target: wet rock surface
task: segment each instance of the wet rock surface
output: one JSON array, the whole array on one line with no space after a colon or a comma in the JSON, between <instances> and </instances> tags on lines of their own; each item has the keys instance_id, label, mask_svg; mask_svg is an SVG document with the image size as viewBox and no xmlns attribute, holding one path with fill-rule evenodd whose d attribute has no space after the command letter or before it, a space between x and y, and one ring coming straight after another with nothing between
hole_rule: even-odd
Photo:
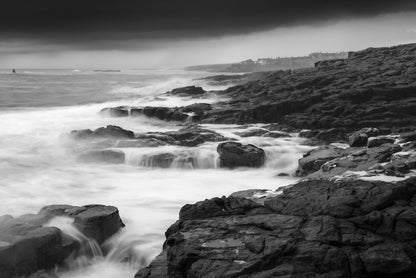
<instances>
[{"instance_id":1,"label":"wet rock surface","mask_svg":"<svg viewBox=\"0 0 416 278\"><path fill-rule=\"evenodd\" d=\"M74 218L74 226L86 236L95 240L100 244L113 235L125 226L120 217L118 209L112 206L96 205L89 205L81 207L64 205L53 205L42 208L39 213L48 217L57 216L65 216Z\"/></svg>"},{"instance_id":2,"label":"wet rock surface","mask_svg":"<svg viewBox=\"0 0 416 278\"><path fill-rule=\"evenodd\" d=\"M415 277L416 271L414 234L416 215L415 211L416 177L395 183L377 181L347 180L338 182L317 180L304 181L284 190L282 194L266 200L264 206L250 201L237 200L233 197L216 198L183 207L181 219L168 229L163 252L149 267L138 272L136 277L379 277Z\"/></svg>"},{"instance_id":3,"label":"wet rock surface","mask_svg":"<svg viewBox=\"0 0 416 278\"><path fill-rule=\"evenodd\" d=\"M41 225L6 215L0 217L0 277L3 278L17 277L29 274L41 269L53 268L55 264L62 263L77 247L77 242L71 238L62 234L58 228L52 227L44 227Z\"/></svg>"},{"instance_id":4,"label":"wet rock surface","mask_svg":"<svg viewBox=\"0 0 416 278\"><path fill-rule=\"evenodd\" d=\"M379 134L379 130L375 128L364 128L360 130L353 133L349 136L349 145L352 147L358 147L367 146L368 140L369 137L378 136Z\"/></svg>"},{"instance_id":5,"label":"wet rock surface","mask_svg":"<svg viewBox=\"0 0 416 278\"><path fill-rule=\"evenodd\" d=\"M179 88L173 89L173 90L166 93L166 94L178 96L187 97L199 97L206 93L206 91L201 87L192 86L188 86L186 87Z\"/></svg>"},{"instance_id":6,"label":"wet rock surface","mask_svg":"<svg viewBox=\"0 0 416 278\"><path fill-rule=\"evenodd\" d=\"M135 137L134 132L122 128L118 126L109 125L106 127L101 127L93 131L89 129L79 130L75 130L71 131L71 136L76 139L84 139L101 138L124 139L132 139Z\"/></svg>"},{"instance_id":7,"label":"wet rock surface","mask_svg":"<svg viewBox=\"0 0 416 278\"><path fill-rule=\"evenodd\" d=\"M94 150L88 150L80 155L80 160L89 162L101 160L116 163L124 160L124 155L117 150L102 149L105 148L128 148L151 147L155 147L167 145L172 145L193 147L208 142L218 142L231 140L212 130L206 129L193 124L189 124L176 131L160 132L135 133L117 126L110 126L99 128L93 131L89 129L83 130L75 130L71 132L70 137L76 140L84 140L81 142L90 146ZM275 134L281 134L277 132Z\"/></svg>"},{"instance_id":8,"label":"wet rock surface","mask_svg":"<svg viewBox=\"0 0 416 278\"><path fill-rule=\"evenodd\" d=\"M120 230L124 225L120 218L117 208L109 206L99 205L92 205L80 207L64 205L53 205L42 208L38 214L27 214L16 218L8 215L0 216L0 277L5 278L26 276L39 270L49 269L61 264L70 256L76 254L80 246L80 242L65 233L58 228L54 227L44 226L48 221L57 216L63 216L75 219L73 225L86 236L101 243Z\"/></svg>"},{"instance_id":9,"label":"wet rock surface","mask_svg":"<svg viewBox=\"0 0 416 278\"><path fill-rule=\"evenodd\" d=\"M217 150L220 156L220 166L229 168L240 167L259 167L263 165L265 161L265 154L264 150L255 146L250 144L246 145L236 142L226 142L218 145Z\"/></svg>"},{"instance_id":10,"label":"wet rock surface","mask_svg":"<svg viewBox=\"0 0 416 278\"><path fill-rule=\"evenodd\" d=\"M188 122L195 121L197 122L201 120L207 112L213 109L212 105L207 103L195 103L187 106L175 107L161 107L155 106L135 107L125 106L104 108L99 112L105 115L112 117L129 117L127 116L136 117L145 116L151 118L156 118L160 120L167 121L171 121Z\"/></svg>"}]
</instances>

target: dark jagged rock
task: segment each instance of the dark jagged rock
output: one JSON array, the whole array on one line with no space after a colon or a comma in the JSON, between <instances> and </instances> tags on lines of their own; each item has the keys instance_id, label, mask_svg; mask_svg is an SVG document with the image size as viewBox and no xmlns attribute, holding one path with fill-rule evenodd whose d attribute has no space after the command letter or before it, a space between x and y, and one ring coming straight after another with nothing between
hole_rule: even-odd
<instances>
[{"instance_id":1,"label":"dark jagged rock","mask_svg":"<svg viewBox=\"0 0 416 278\"><path fill-rule=\"evenodd\" d=\"M0 216L0 277L5 278L26 276L37 271L41 270L54 268L57 265L63 264L68 257L76 255L80 247L80 243L56 227L45 227L43 225L56 216L64 216L74 218L74 225L77 229L90 238L95 240L99 243L103 242L118 231L124 226L120 218L117 208L109 206L97 205L91 205L82 207L78 207L65 205L53 205L42 208L38 214L28 214L15 218L11 216Z\"/></svg>"},{"instance_id":2,"label":"dark jagged rock","mask_svg":"<svg viewBox=\"0 0 416 278\"><path fill-rule=\"evenodd\" d=\"M349 145L352 147L358 147L367 146L368 138L371 137L378 136L379 134L379 130L374 128L364 128L360 130L355 132L349 136Z\"/></svg>"},{"instance_id":3,"label":"dark jagged rock","mask_svg":"<svg viewBox=\"0 0 416 278\"><path fill-rule=\"evenodd\" d=\"M389 136L378 136L376 137L372 137L368 138L367 147L369 148L376 147L380 146L384 144L393 144L395 141L395 139Z\"/></svg>"},{"instance_id":4,"label":"dark jagged rock","mask_svg":"<svg viewBox=\"0 0 416 278\"><path fill-rule=\"evenodd\" d=\"M402 149L399 145L391 144L384 144L380 146L371 148L363 147L354 147L345 149L341 149L333 146L323 146L313 150L304 155L304 158L299 160L299 166L297 172L298 176L307 176L308 179L323 179L332 178L348 171L366 171L378 173L382 173L384 169L389 169L381 167L381 163L391 162L394 154L401 151ZM388 165L394 168L395 163Z\"/></svg>"},{"instance_id":5,"label":"dark jagged rock","mask_svg":"<svg viewBox=\"0 0 416 278\"><path fill-rule=\"evenodd\" d=\"M385 165L383 167L388 174L397 175L410 173L410 170L416 169L416 153L411 153L413 154L404 155L394 158L392 161Z\"/></svg>"},{"instance_id":6,"label":"dark jagged rock","mask_svg":"<svg viewBox=\"0 0 416 278\"><path fill-rule=\"evenodd\" d=\"M71 136L76 139L87 139L102 138L125 139L131 139L135 138L134 132L129 130L124 129L118 126L109 125L106 127L101 127L93 131L89 129L79 130L75 130L71 131Z\"/></svg>"},{"instance_id":7,"label":"dark jagged rock","mask_svg":"<svg viewBox=\"0 0 416 278\"><path fill-rule=\"evenodd\" d=\"M195 103L187 106L177 107L160 107L154 106L136 107L120 106L122 107L104 108L99 112L115 117L123 117L132 116L130 117L144 116L152 118L156 118L160 120L167 121L177 121L181 122L192 121L199 121L203 116L206 112L212 110L211 104L205 103Z\"/></svg>"},{"instance_id":8,"label":"dark jagged rock","mask_svg":"<svg viewBox=\"0 0 416 278\"><path fill-rule=\"evenodd\" d=\"M251 214L270 213L270 211L257 203L251 200L245 198L237 197L230 196L229 198L224 197L220 198L215 198L208 200L202 201L192 205L186 205L181 208L179 215L179 221L188 220L192 220L203 219L212 217Z\"/></svg>"},{"instance_id":9,"label":"dark jagged rock","mask_svg":"<svg viewBox=\"0 0 416 278\"><path fill-rule=\"evenodd\" d=\"M119 215L119 212L117 208L112 206L96 205L89 205L80 207L64 205L53 205L42 208L38 214L46 217L61 216L65 216L74 218L74 226L86 236L95 240L100 244L120 230L124 225Z\"/></svg>"},{"instance_id":10,"label":"dark jagged rock","mask_svg":"<svg viewBox=\"0 0 416 278\"><path fill-rule=\"evenodd\" d=\"M28 221L6 215L0 217L0 278L7 278L25 276L41 269L47 269L52 268L57 264L62 263L72 252L78 248L77 242L69 237L61 233L60 229L53 227L44 227L40 224L31 223Z\"/></svg>"},{"instance_id":11,"label":"dark jagged rock","mask_svg":"<svg viewBox=\"0 0 416 278\"><path fill-rule=\"evenodd\" d=\"M145 133L137 134L136 139L142 139L140 140L147 139L145 140L151 139L161 141L167 143L165 144L174 145L175 143L175 139L171 137L171 136L165 133L161 132L147 132L149 133Z\"/></svg>"},{"instance_id":12,"label":"dark jagged rock","mask_svg":"<svg viewBox=\"0 0 416 278\"><path fill-rule=\"evenodd\" d=\"M115 126L109 125L106 127L102 127L95 130L94 133L95 136L103 137L118 138L127 138L131 139L134 138L134 132L130 131L131 130L126 130L118 126Z\"/></svg>"},{"instance_id":13,"label":"dark jagged rock","mask_svg":"<svg viewBox=\"0 0 416 278\"><path fill-rule=\"evenodd\" d=\"M188 146L191 147L199 145L206 142L218 142L227 140L227 138L212 130L204 129L194 125L188 125L177 131L172 131L163 133L159 132L153 132L142 134L138 134L136 138L144 138L148 139L152 138L172 145Z\"/></svg>"},{"instance_id":14,"label":"dark jagged rock","mask_svg":"<svg viewBox=\"0 0 416 278\"><path fill-rule=\"evenodd\" d=\"M101 163L120 164L124 163L125 159L125 155L122 151L116 150L91 150L82 153L77 156L77 160L83 162L89 163L94 162Z\"/></svg>"},{"instance_id":15,"label":"dark jagged rock","mask_svg":"<svg viewBox=\"0 0 416 278\"><path fill-rule=\"evenodd\" d=\"M321 177L332 177L343 173L347 171L360 171L371 170L372 168L377 166L381 163L389 162L391 159L393 154L401 151L401 147L399 145L389 144L385 144L378 147L371 148L351 149L346 149L341 157L332 160L325 163L321 168L321 173L318 173L317 177L321 175ZM311 177L315 177L313 174Z\"/></svg>"},{"instance_id":16,"label":"dark jagged rock","mask_svg":"<svg viewBox=\"0 0 416 278\"><path fill-rule=\"evenodd\" d=\"M167 94L176 96L187 97L200 97L206 93L206 92L202 87L190 86L186 86L188 87L183 87L174 89L171 91L167 92Z\"/></svg>"},{"instance_id":17,"label":"dark jagged rock","mask_svg":"<svg viewBox=\"0 0 416 278\"><path fill-rule=\"evenodd\" d=\"M314 149L306 153L298 162L299 166L297 172L297 176L304 176L317 171L320 170L321 166L327 162L342 156L344 152L344 150L340 148L333 146L322 146L316 149Z\"/></svg>"},{"instance_id":18,"label":"dark jagged rock","mask_svg":"<svg viewBox=\"0 0 416 278\"><path fill-rule=\"evenodd\" d=\"M302 182L284 190L282 194L266 200L264 206L247 202L237 202L231 198L212 199L186 206L183 210L190 212L189 217L183 217L167 230L164 250L154 263L137 273L136 277L144 278L191 277L216 277L220 278L245 277L271 278L280 277L348 277L364 278L379 277L403 277L408 278L416 276L415 242L416 204L416 177L395 183L389 183L378 181L349 180L340 182L311 180ZM223 205L234 203L233 209Z\"/></svg>"},{"instance_id":19,"label":"dark jagged rock","mask_svg":"<svg viewBox=\"0 0 416 278\"><path fill-rule=\"evenodd\" d=\"M177 142L176 144L184 146L195 146L203 143L207 141L214 142L218 142L227 140L228 139L214 131L197 127L199 126L190 125L183 128L177 131L171 132L166 132L167 135L171 137Z\"/></svg>"},{"instance_id":20,"label":"dark jagged rock","mask_svg":"<svg viewBox=\"0 0 416 278\"><path fill-rule=\"evenodd\" d=\"M71 131L71 137L77 139L89 139L82 141L84 143L79 145L77 140L70 146L78 150L78 158L80 161L91 162L124 163L124 154L122 151L108 149L111 148L127 148L154 147L168 145L173 145L193 147L208 142L218 142L231 140L212 130L205 129L193 124L188 124L179 130L166 132L155 132L139 133L135 135L132 131L122 129L121 127L109 126L105 128L100 128L93 131L89 129L85 130Z\"/></svg>"},{"instance_id":21,"label":"dark jagged rock","mask_svg":"<svg viewBox=\"0 0 416 278\"><path fill-rule=\"evenodd\" d=\"M246 145L236 142L226 142L218 145L217 150L220 156L220 163L221 167L233 168L236 167L260 167L264 165L265 159L265 154L264 150L255 146L250 144Z\"/></svg>"}]
</instances>

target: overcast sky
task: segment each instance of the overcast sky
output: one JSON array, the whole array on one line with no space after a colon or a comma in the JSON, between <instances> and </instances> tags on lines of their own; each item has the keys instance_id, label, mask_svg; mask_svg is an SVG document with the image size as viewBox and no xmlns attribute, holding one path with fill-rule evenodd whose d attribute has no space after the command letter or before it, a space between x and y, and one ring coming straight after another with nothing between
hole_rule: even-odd
<instances>
[{"instance_id":1,"label":"overcast sky","mask_svg":"<svg viewBox=\"0 0 416 278\"><path fill-rule=\"evenodd\" d=\"M125 68L176 67L198 64L233 62L250 58L303 55L317 51L329 52L355 50L372 46L380 46L416 42L416 1L392 0L349 1L303 0L127 0L120 1L108 0L76 0L68 1L46 0L13 0L2 3L0 9L0 67L31 68Z\"/></svg>"}]
</instances>

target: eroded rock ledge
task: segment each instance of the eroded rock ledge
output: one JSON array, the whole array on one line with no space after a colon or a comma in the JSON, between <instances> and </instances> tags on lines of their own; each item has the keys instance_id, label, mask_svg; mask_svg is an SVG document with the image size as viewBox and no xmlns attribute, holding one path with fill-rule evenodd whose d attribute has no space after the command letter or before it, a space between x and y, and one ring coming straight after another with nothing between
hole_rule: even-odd
<instances>
[{"instance_id":1,"label":"eroded rock ledge","mask_svg":"<svg viewBox=\"0 0 416 278\"><path fill-rule=\"evenodd\" d=\"M136 278L185 277L379 277L416 277L416 178L410 178L396 183L390 183L379 181L345 180L341 181L315 180L304 181L284 190L281 195L270 197L265 201L264 205L242 197L214 198L183 207L180 213L180 219L167 230L163 252L154 260L150 266L137 272Z\"/></svg>"}]
</instances>

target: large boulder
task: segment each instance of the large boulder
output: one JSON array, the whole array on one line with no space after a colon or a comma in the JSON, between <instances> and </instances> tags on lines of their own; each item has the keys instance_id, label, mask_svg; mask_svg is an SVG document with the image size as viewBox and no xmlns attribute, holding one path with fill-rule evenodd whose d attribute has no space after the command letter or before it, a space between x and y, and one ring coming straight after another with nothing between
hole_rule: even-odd
<instances>
[{"instance_id":1,"label":"large boulder","mask_svg":"<svg viewBox=\"0 0 416 278\"><path fill-rule=\"evenodd\" d=\"M211 142L218 142L227 140L227 138L216 132L211 130L201 128L197 126L193 125L189 125L177 131L167 132L166 131L166 135L170 136L176 141L175 144L185 146L193 147L208 141Z\"/></svg>"},{"instance_id":2,"label":"large boulder","mask_svg":"<svg viewBox=\"0 0 416 278\"><path fill-rule=\"evenodd\" d=\"M231 197L216 198L185 206L182 210L180 219L167 230L164 250L149 267L142 269L136 274L136 278L199 277L203 278L214 277L228 278L241 277L273 278L278 277L354 277L359 278L382 277L401 277L410 278L416 276L415 246L416 210L414 199L416 195L416 177L396 183L354 180L342 181L304 181L284 190L282 194L268 199L264 205Z\"/></svg>"},{"instance_id":3,"label":"large boulder","mask_svg":"<svg viewBox=\"0 0 416 278\"><path fill-rule=\"evenodd\" d=\"M384 144L392 144L396 141L395 140L393 137L389 136L378 136L376 137L370 137L368 138L367 147L369 148L376 147L380 146Z\"/></svg>"},{"instance_id":4,"label":"large boulder","mask_svg":"<svg viewBox=\"0 0 416 278\"><path fill-rule=\"evenodd\" d=\"M371 137L378 136L379 134L379 130L375 128L364 128L360 130L355 132L349 136L349 145L352 147L359 147L366 146L368 141L368 138Z\"/></svg>"},{"instance_id":5,"label":"large boulder","mask_svg":"<svg viewBox=\"0 0 416 278\"><path fill-rule=\"evenodd\" d=\"M26 276L41 269L47 269L52 268L56 265L61 263L74 251L78 248L78 243L70 237L63 234L58 228L52 227L44 227L39 224L35 224L28 221L6 215L0 217L0 278L6 278Z\"/></svg>"},{"instance_id":6,"label":"large boulder","mask_svg":"<svg viewBox=\"0 0 416 278\"><path fill-rule=\"evenodd\" d=\"M71 236L66 234L57 227L52 227L50 220L58 216L62 216L69 217L74 219L73 225L86 236L96 241L100 244L120 230L124 225L120 218L117 208L109 206L99 205L91 205L80 207L64 205L53 205L42 208L37 214L28 214L15 218L8 215L0 216L0 278L21 277L25 277L32 273L46 269L51 269L59 265L64 263L67 258L76 256L81 246L79 241ZM49 222L48 226L45 225Z\"/></svg>"},{"instance_id":7,"label":"large boulder","mask_svg":"<svg viewBox=\"0 0 416 278\"><path fill-rule=\"evenodd\" d=\"M174 89L168 92L167 93L167 94L176 96L187 97L200 97L207 92L201 87L191 86L186 86L188 87L183 87Z\"/></svg>"},{"instance_id":8,"label":"large boulder","mask_svg":"<svg viewBox=\"0 0 416 278\"><path fill-rule=\"evenodd\" d=\"M218 145L217 150L220 156L220 166L229 168L240 167L260 167L264 165L265 159L265 154L264 150L255 146L250 144L246 145L236 142L226 142Z\"/></svg>"},{"instance_id":9,"label":"large boulder","mask_svg":"<svg viewBox=\"0 0 416 278\"><path fill-rule=\"evenodd\" d=\"M100 244L116 233L125 226L120 217L118 209L112 206L96 205L87 205L82 207L65 205L50 205L42 208L38 214L50 218L57 216L66 216L74 219L74 226L81 232L88 237L95 240Z\"/></svg>"},{"instance_id":10,"label":"large boulder","mask_svg":"<svg viewBox=\"0 0 416 278\"><path fill-rule=\"evenodd\" d=\"M314 149L304 154L303 158L299 159L298 164L299 165L296 174L299 176L304 176L317 171L320 170L321 166L327 162L342 156L344 152L344 150L340 148L330 145L322 146L316 149Z\"/></svg>"}]
</instances>

